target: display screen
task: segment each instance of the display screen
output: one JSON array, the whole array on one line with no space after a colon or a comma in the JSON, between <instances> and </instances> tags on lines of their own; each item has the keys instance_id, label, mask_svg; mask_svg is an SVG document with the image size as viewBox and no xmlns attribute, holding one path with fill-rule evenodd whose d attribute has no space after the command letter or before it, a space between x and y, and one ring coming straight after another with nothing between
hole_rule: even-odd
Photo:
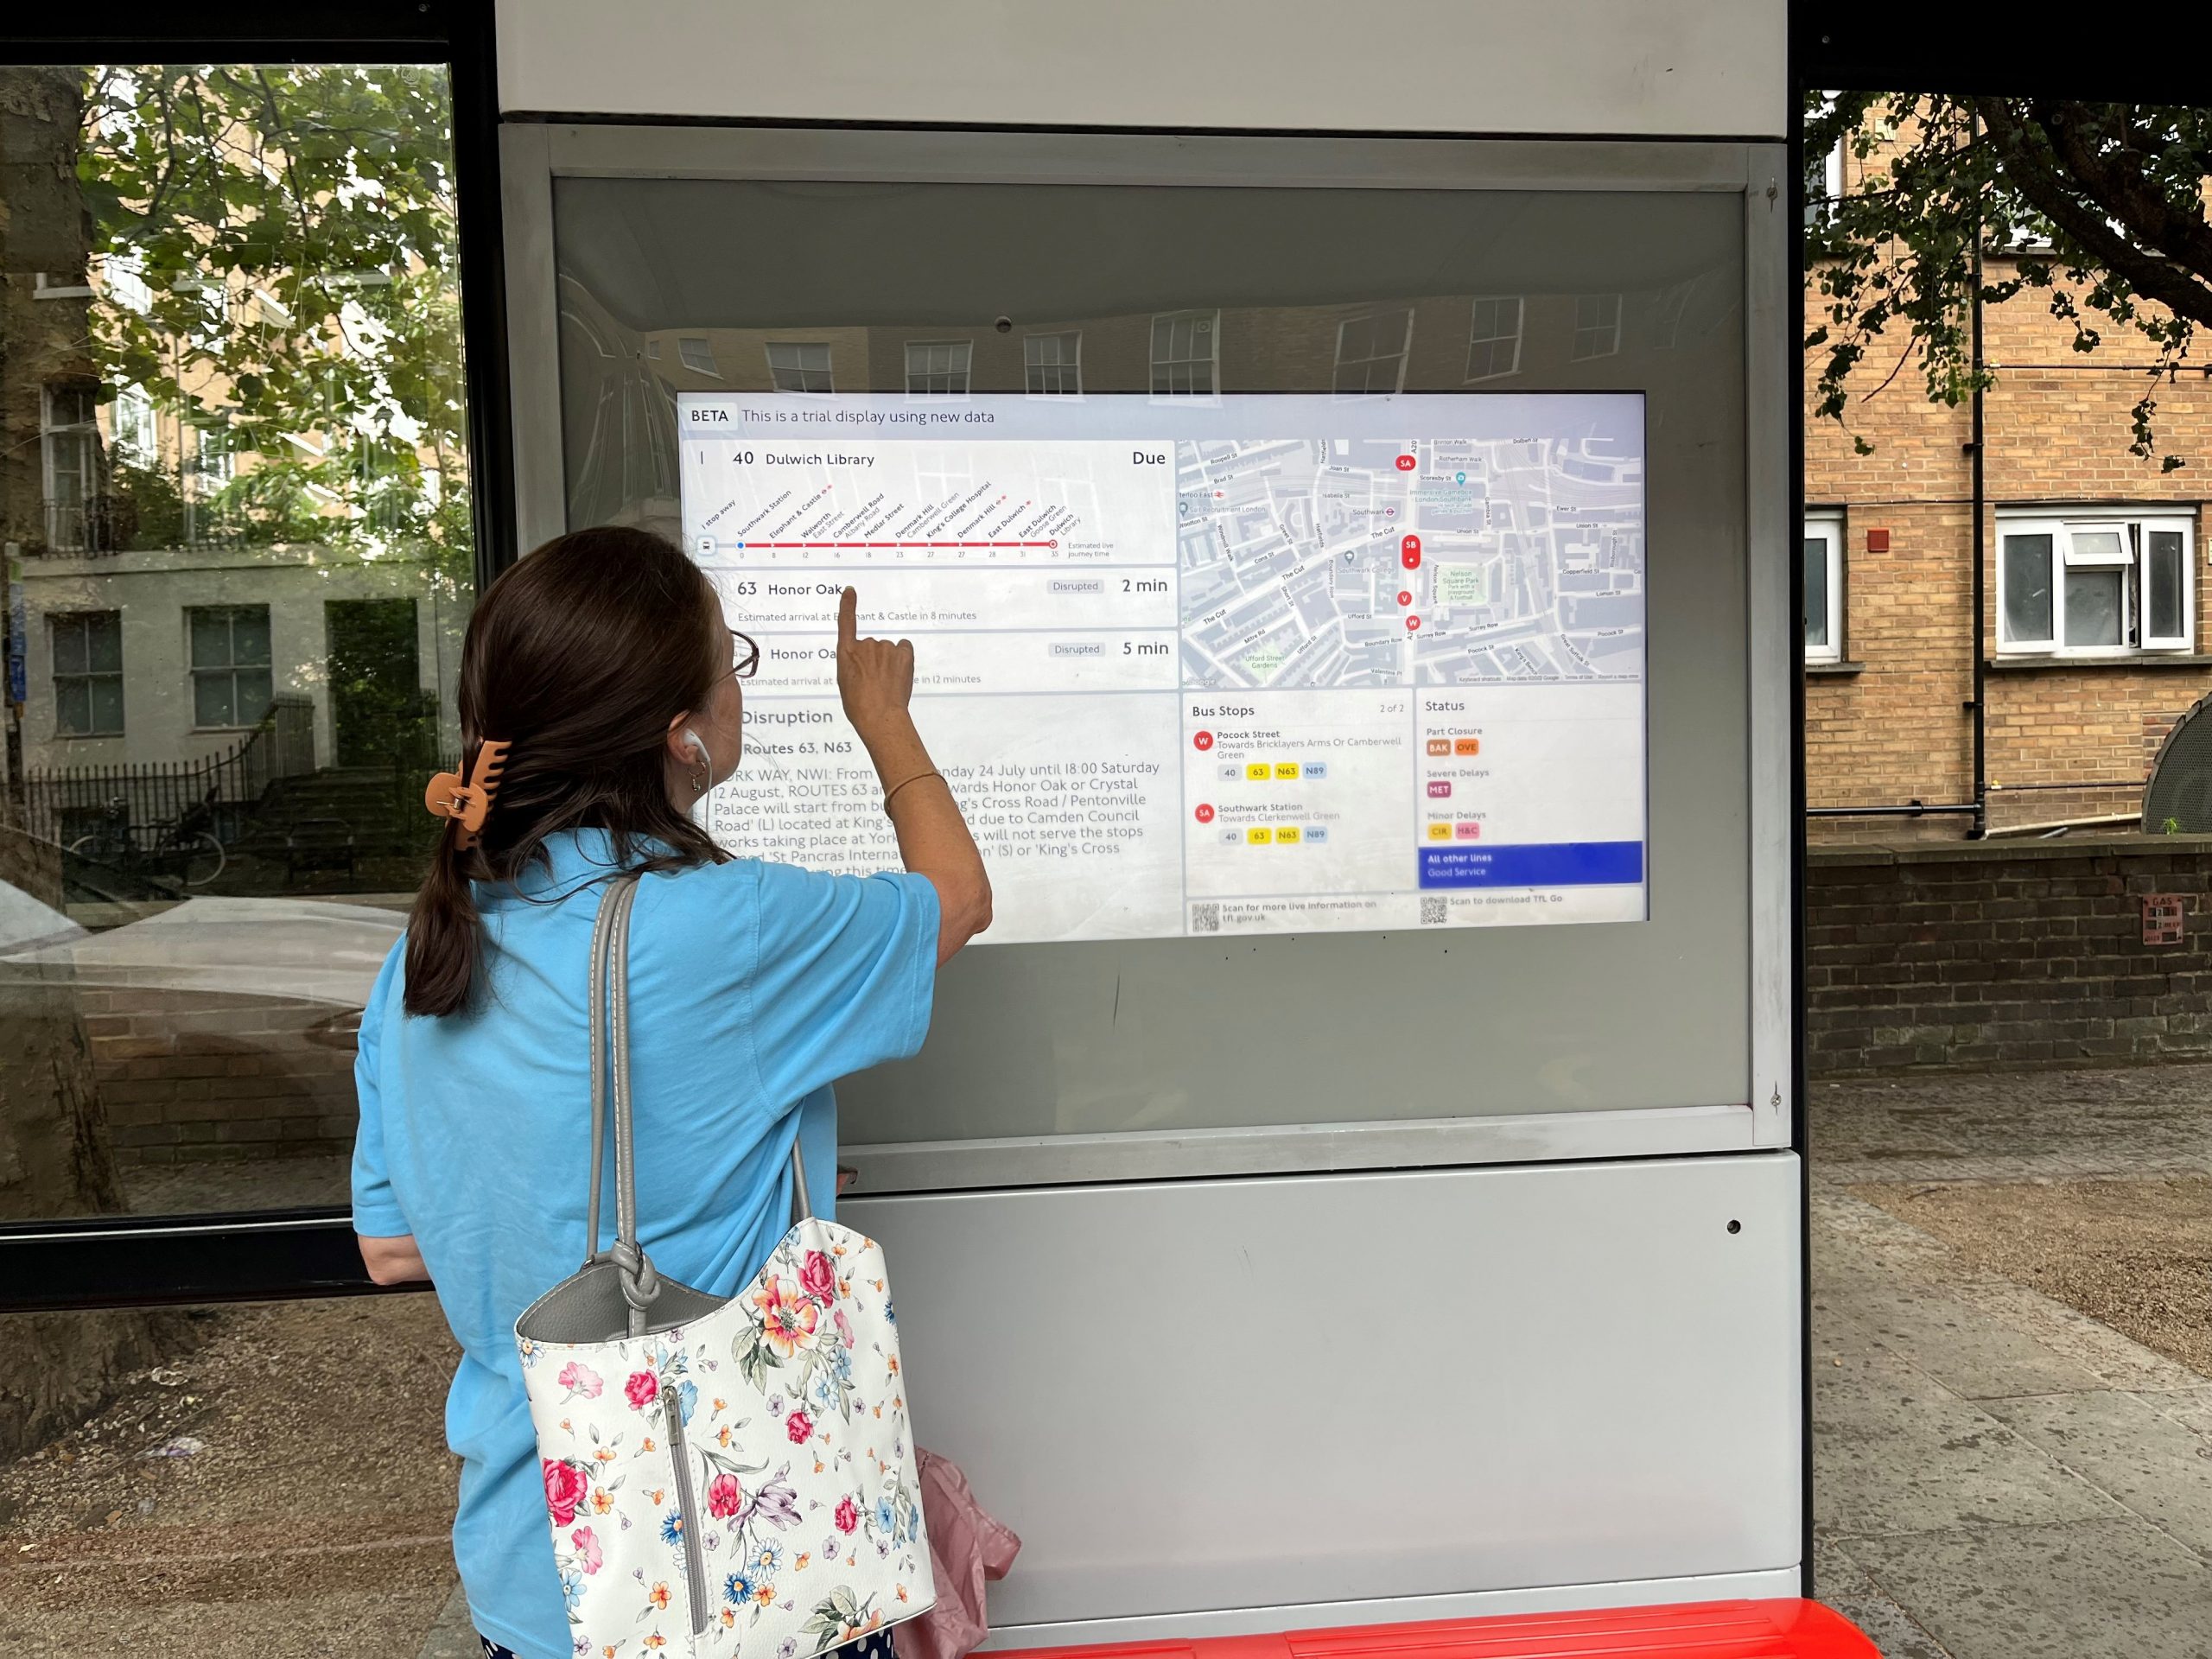
<instances>
[{"instance_id":1,"label":"display screen","mask_svg":"<svg viewBox=\"0 0 2212 1659\"><path fill-rule=\"evenodd\" d=\"M984 853L996 897L988 943L1635 921L1647 915L1643 399L1632 392L1323 396L684 394L677 401L685 546L717 584L729 623L759 639L761 667L746 687L747 750L738 773L701 807L712 835L732 850L860 874L897 865L879 782L836 696L836 606L844 586L857 589L862 632L914 642L916 720Z\"/></svg>"}]
</instances>

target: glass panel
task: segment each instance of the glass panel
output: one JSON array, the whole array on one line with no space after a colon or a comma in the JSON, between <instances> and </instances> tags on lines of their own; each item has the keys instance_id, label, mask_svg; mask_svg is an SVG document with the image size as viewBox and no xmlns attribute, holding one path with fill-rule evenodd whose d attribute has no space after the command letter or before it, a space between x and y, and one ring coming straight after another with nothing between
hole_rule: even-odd
<instances>
[{"instance_id":1,"label":"glass panel","mask_svg":"<svg viewBox=\"0 0 2212 1659\"><path fill-rule=\"evenodd\" d=\"M1572 358L1578 361L1611 355L1618 350L1622 298L1619 295L1585 296L1578 299Z\"/></svg>"},{"instance_id":2,"label":"glass panel","mask_svg":"<svg viewBox=\"0 0 2212 1659\"><path fill-rule=\"evenodd\" d=\"M0 539L21 550L0 616L27 623L20 768L0 798L0 1144L53 1147L29 1179L0 1181L0 1218L343 1200L353 1118L351 1021L418 878L435 823L420 809L423 779L459 747L453 683L474 574L448 72L419 64L206 64L0 67L8 168L0 171L0 257L9 288L27 298L47 272L34 328L10 330L0 359L0 407L17 412L22 466L0 468ZM365 658L341 693L334 690L327 606L398 604L420 648ZM208 899L261 900L270 921L211 927ZM75 946L17 959L71 921L89 931ZM344 893L351 924L299 901ZM159 964L213 951L212 976ZM376 709L374 742L337 705Z\"/></svg>"},{"instance_id":3,"label":"glass panel","mask_svg":"<svg viewBox=\"0 0 2212 1659\"><path fill-rule=\"evenodd\" d=\"M461 1609L446 1522L454 1510L457 1465L443 1450L442 1404L459 1354L431 1295L157 1310L0 1316L0 1391L10 1402L0 1422L0 1550L13 1567L4 1627L10 1654L60 1658L114 1653L262 1659L313 1655L477 1655ZM181 1185L160 1201L173 1208L204 1208L212 1197ZM265 1192L241 1180L225 1196L253 1204ZM285 1198L313 1197L296 1179L268 1189Z\"/></svg>"},{"instance_id":4,"label":"glass panel","mask_svg":"<svg viewBox=\"0 0 2212 1659\"><path fill-rule=\"evenodd\" d=\"M2053 537L2046 533L2005 536L2002 541L2002 571L2001 584L2003 635L2007 643L2050 644L2053 635L2053 598L2051 581Z\"/></svg>"},{"instance_id":5,"label":"glass panel","mask_svg":"<svg viewBox=\"0 0 2212 1659\"><path fill-rule=\"evenodd\" d=\"M88 683L91 693L92 730L102 733L120 733L124 729L122 681L120 676L104 676L94 677Z\"/></svg>"},{"instance_id":6,"label":"glass panel","mask_svg":"<svg viewBox=\"0 0 2212 1659\"><path fill-rule=\"evenodd\" d=\"M2086 569L2076 568L2068 569L2065 586L2065 645L2080 647L2113 647L2126 643L2124 615L2126 573L2118 568Z\"/></svg>"},{"instance_id":7,"label":"glass panel","mask_svg":"<svg viewBox=\"0 0 2212 1659\"><path fill-rule=\"evenodd\" d=\"M233 676L228 671L197 673L194 677L194 725L206 728L226 728L239 724L234 715Z\"/></svg>"},{"instance_id":8,"label":"glass panel","mask_svg":"<svg viewBox=\"0 0 2212 1659\"><path fill-rule=\"evenodd\" d=\"M1807 536L1802 542L1803 563L1805 643L1808 648L1825 648L1830 642L1830 607L1827 590L1828 543L1826 536Z\"/></svg>"},{"instance_id":9,"label":"glass panel","mask_svg":"<svg viewBox=\"0 0 2212 1659\"><path fill-rule=\"evenodd\" d=\"M1478 391L1630 390L1644 397L1652 560L1675 574L1650 590L1652 677L1724 709L1748 682L1742 658L1712 647L1712 617L1744 614L1743 201L1724 194L830 181L787 183L689 176L555 179L556 263L563 294L561 382L569 523L634 523L682 537L681 499L645 488L645 413L683 386L671 341L701 335L759 379L728 390L766 392L769 343L835 341L840 391L904 397L909 341L962 340L972 346L971 397L1029 391L1044 349L1024 338L1082 333L1083 395L1148 406L1152 394L1332 393L1342 327L1348 319L1414 315L1403 368L1408 395L1464 392L1477 323L1501 342L1472 372L1519 374ZM1301 985L1326 985L1332 1025L1359 1041L1281 1044L1281 964L1224 977L1218 956L1169 944L978 944L944 976L929 1044L915 1062L840 1086L841 1134L855 1143L1419 1116L1445 1096L1431 1090L1373 1087L1375 1054L1433 1054L1439 1029L1483 1053L1483 1088L1451 1096L1452 1110L1539 1110L1738 1098L1747 1005L1740 834L1711 835L1711 799L1741 785L1743 721L1720 721L1672 760L1652 750L1650 823L1677 893L1697 896L1639 928L1548 929L1541 953L1606 1013L1602 1041L1636 1052L1633 1068L1593 1055L1571 1096L1542 1077L1558 1054L1558 1011L1515 927L1460 932L1416 988L1377 969L1404 941L1342 933L1299 940ZM1553 600L1602 615L1616 553L1595 545L1562 566ZM1552 503L1510 503L1494 485L1465 521L1503 537L1557 529ZM1235 528L1261 559L1274 533L1307 538L1309 495L1286 490ZM925 677L959 673L980 649L977 635L909 625ZM1106 1028L1116 975L1141 992L1142 1043L1062 1039ZM1675 351L1618 325L1689 283ZM1292 627L1332 651L1340 603L1319 579ZM1456 468L1408 483L1440 508L1487 481ZM733 594L732 624L769 637L802 625ZM918 719L934 743L963 713L951 696L918 691ZM1427 557L1414 583L1356 582L1404 635L1396 601L1440 568ZM1570 365L1582 298L1614 353ZM845 251L904 226L896 261L853 261ZM1453 579L1454 602L1471 609L1501 590ZM1716 968L1693 987L1666 964L1688 957ZM1077 760L1095 736L1068 732L1054 760ZM1014 714L1046 727L1066 703ZM948 465L989 474L950 444ZM780 671L771 655L756 699Z\"/></svg>"},{"instance_id":10,"label":"glass panel","mask_svg":"<svg viewBox=\"0 0 2212 1659\"><path fill-rule=\"evenodd\" d=\"M1513 372L1518 366L1522 327L1522 300L1517 296L1481 298L1474 301L1465 378L1469 382Z\"/></svg>"},{"instance_id":11,"label":"glass panel","mask_svg":"<svg viewBox=\"0 0 2212 1659\"><path fill-rule=\"evenodd\" d=\"M272 677L267 669L238 671L235 676L234 699L238 724L250 725L259 721L267 712L272 699Z\"/></svg>"},{"instance_id":12,"label":"glass panel","mask_svg":"<svg viewBox=\"0 0 2212 1659\"><path fill-rule=\"evenodd\" d=\"M2076 529L2070 531L2069 560L2124 561L2129 556L2124 531L2114 528Z\"/></svg>"},{"instance_id":13,"label":"glass panel","mask_svg":"<svg viewBox=\"0 0 2212 1659\"><path fill-rule=\"evenodd\" d=\"M2148 579L2148 634L2152 639L2172 640L2185 638L2183 594L2184 586L2183 537L2180 531L2152 530L2145 532Z\"/></svg>"},{"instance_id":14,"label":"glass panel","mask_svg":"<svg viewBox=\"0 0 2212 1659\"><path fill-rule=\"evenodd\" d=\"M88 664L93 671L107 673L118 673L122 669L120 617L117 613L108 612L97 613L86 619Z\"/></svg>"},{"instance_id":15,"label":"glass panel","mask_svg":"<svg viewBox=\"0 0 2212 1659\"><path fill-rule=\"evenodd\" d=\"M87 619L75 616L53 618L52 635L54 656L54 670L57 675L73 675L85 673L89 669Z\"/></svg>"},{"instance_id":16,"label":"glass panel","mask_svg":"<svg viewBox=\"0 0 2212 1659\"><path fill-rule=\"evenodd\" d=\"M231 633L228 610L200 607L188 610L191 660L194 668L226 667L231 662Z\"/></svg>"},{"instance_id":17,"label":"glass panel","mask_svg":"<svg viewBox=\"0 0 2212 1659\"><path fill-rule=\"evenodd\" d=\"M55 687L57 729L62 734L73 735L88 734L97 729L93 722L92 704L89 680L81 677L57 678Z\"/></svg>"},{"instance_id":18,"label":"glass panel","mask_svg":"<svg viewBox=\"0 0 2212 1659\"><path fill-rule=\"evenodd\" d=\"M239 664L268 664L270 661L270 612L264 606L237 608L231 613L231 662Z\"/></svg>"},{"instance_id":19,"label":"glass panel","mask_svg":"<svg viewBox=\"0 0 2212 1659\"><path fill-rule=\"evenodd\" d=\"M1082 391L1079 366L1080 334L1032 335L1025 340L1026 389L1033 395L1077 395Z\"/></svg>"}]
</instances>

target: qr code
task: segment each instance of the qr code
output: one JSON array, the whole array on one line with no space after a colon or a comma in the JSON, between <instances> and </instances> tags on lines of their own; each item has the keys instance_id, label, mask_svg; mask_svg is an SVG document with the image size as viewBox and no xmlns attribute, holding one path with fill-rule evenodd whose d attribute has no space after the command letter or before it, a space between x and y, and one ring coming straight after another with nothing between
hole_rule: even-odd
<instances>
[{"instance_id":1,"label":"qr code","mask_svg":"<svg viewBox=\"0 0 2212 1659\"><path fill-rule=\"evenodd\" d=\"M1422 895L1420 905L1420 923L1423 925L1435 925L1446 924L1447 918L1446 900L1442 895Z\"/></svg>"},{"instance_id":2,"label":"qr code","mask_svg":"<svg viewBox=\"0 0 2212 1659\"><path fill-rule=\"evenodd\" d=\"M1194 933L1217 933L1220 930L1220 904L1210 903L1195 903L1191 906L1191 931Z\"/></svg>"}]
</instances>

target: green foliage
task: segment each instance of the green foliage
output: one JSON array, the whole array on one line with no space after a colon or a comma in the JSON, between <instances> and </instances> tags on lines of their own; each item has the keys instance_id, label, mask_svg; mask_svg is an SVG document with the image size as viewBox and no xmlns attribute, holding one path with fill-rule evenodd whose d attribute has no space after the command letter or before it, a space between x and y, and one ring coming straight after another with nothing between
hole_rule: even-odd
<instances>
[{"instance_id":1,"label":"green foliage","mask_svg":"<svg viewBox=\"0 0 2212 1659\"><path fill-rule=\"evenodd\" d=\"M2174 836L2179 834L2181 826L2178 818L2169 817L2163 821L2162 833L2166 836Z\"/></svg>"},{"instance_id":2,"label":"green foliage","mask_svg":"<svg viewBox=\"0 0 2212 1659\"><path fill-rule=\"evenodd\" d=\"M467 582L471 569L449 96L444 70L427 66L143 66L100 68L88 85L77 176L109 281L92 315L92 347L108 390L140 386L170 418L200 426L219 415L237 466L231 479L190 479L193 536L235 543L319 542L426 560L444 577ZM156 531L186 530L175 482L162 489L147 468L118 466L117 489L136 502L138 545Z\"/></svg>"},{"instance_id":3,"label":"green foliage","mask_svg":"<svg viewBox=\"0 0 2212 1659\"><path fill-rule=\"evenodd\" d=\"M2087 354L2107 346L2107 333L2141 339L2152 349L2142 393L2131 412L2131 454L2156 454L2158 391L2183 369L2197 327L2212 323L2212 224L2207 224L2205 187L2212 170L2212 107L2072 103L2057 99L1809 94L1804 117L1808 158L1827 156L1840 142L1860 164L1882 157L1846 195L1811 217L1807 228L1807 264L1826 314L1804 342L1819 357L1815 413L1848 427L1849 382L1883 365L1868 360L1878 344L1894 362L1879 384L1886 385L1916 353L1929 398L1955 406L1994 378L1972 353L1970 302L1978 279L1984 304L2001 303L2032 289L2073 331L2072 350ZM2005 257L1981 270L1976 249ZM2169 473L2185 462L2168 453L2160 464Z\"/></svg>"}]
</instances>

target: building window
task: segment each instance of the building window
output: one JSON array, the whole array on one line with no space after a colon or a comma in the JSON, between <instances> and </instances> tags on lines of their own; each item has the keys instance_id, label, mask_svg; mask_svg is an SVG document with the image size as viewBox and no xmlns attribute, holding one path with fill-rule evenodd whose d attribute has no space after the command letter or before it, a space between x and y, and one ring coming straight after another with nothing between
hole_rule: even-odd
<instances>
[{"instance_id":1,"label":"building window","mask_svg":"<svg viewBox=\"0 0 2212 1659\"><path fill-rule=\"evenodd\" d=\"M124 729L119 611L54 613L49 619L57 736L79 737L118 735Z\"/></svg>"},{"instance_id":2,"label":"building window","mask_svg":"<svg viewBox=\"0 0 2212 1659\"><path fill-rule=\"evenodd\" d=\"M1999 652L2092 657L2190 649L2192 638L2191 525L2188 518L2096 511L2068 517L2005 516L1999 521Z\"/></svg>"},{"instance_id":3,"label":"building window","mask_svg":"<svg viewBox=\"0 0 2212 1659\"><path fill-rule=\"evenodd\" d=\"M779 391L825 394L833 391L831 347L827 342L769 342L765 346L773 388Z\"/></svg>"},{"instance_id":4,"label":"building window","mask_svg":"<svg viewBox=\"0 0 2212 1659\"><path fill-rule=\"evenodd\" d=\"M1512 374L1518 372L1522 327L1522 299L1519 296L1478 297L1473 300L1465 380L1474 382Z\"/></svg>"},{"instance_id":5,"label":"building window","mask_svg":"<svg viewBox=\"0 0 2212 1659\"><path fill-rule=\"evenodd\" d=\"M1206 310L1157 315L1153 320L1151 353L1151 386L1154 396L1216 396L1218 391L1218 311Z\"/></svg>"},{"instance_id":6,"label":"building window","mask_svg":"<svg viewBox=\"0 0 2212 1659\"><path fill-rule=\"evenodd\" d=\"M972 344L963 341L908 341L905 346L906 390L910 395L966 395L969 389Z\"/></svg>"},{"instance_id":7,"label":"building window","mask_svg":"<svg viewBox=\"0 0 2212 1659\"><path fill-rule=\"evenodd\" d=\"M1617 354L1620 345L1622 297L1618 294L1581 296L1577 298L1571 361L1585 361Z\"/></svg>"},{"instance_id":8,"label":"building window","mask_svg":"<svg viewBox=\"0 0 2212 1659\"><path fill-rule=\"evenodd\" d=\"M1026 387L1031 396L1080 396L1082 391L1080 361L1082 336L1079 331L1058 334L1027 335L1024 342Z\"/></svg>"},{"instance_id":9,"label":"building window","mask_svg":"<svg viewBox=\"0 0 2212 1659\"><path fill-rule=\"evenodd\" d=\"M1835 205L1844 194L1844 140L1840 138L1824 153L1808 153L1804 159L1803 201L1804 223L1808 227L1819 226L1834 215Z\"/></svg>"},{"instance_id":10,"label":"building window","mask_svg":"<svg viewBox=\"0 0 2212 1659\"><path fill-rule=\"evenodd\" d=\"M1412 310L1404 308L1347 320L1339 324L1332 388L1340 396L1398 392L1402 387L1414 321Z\"/></svg>"},{"instance_id":11,"label":"building window","mask_svg":"<svg viewBox=\"0 0 2212 1659\"><path fill-rule=\"evenodd\" d=\"M272 690L270 611L267 605L193 607L186 610L195 728L224 728L251 726L260 721L270 704Z\"/></svg>"},{"instance_id":12,"label":"building window","mask_svg":"<svg viewBox=\"0 0 2212 1659\"><path fill-rule=\"evenodd\" d=\"M1804 660L1810 664L1842 661L1844 623L1843 582L1843 520L1840 515L1809 515L1805 521L1802 533Z\"/></svg>"},{"instance_id":13,"label":"building window","mask_svg":"<svg viewBox=\"0 0 2212 1659\"><path fill-rule=\"evenodd\" d=\"M185 461L186 481L185 499L187 538L192 542L206 542L219 539L220 525L214 499L235 476L233 448L227 416L219 411L188 423L189 444Z\"/></svg>"},{"instance_id":14,"label":"building window","mask_svg":"<svg viewBox=\"0 0 2212 1659\"><path fill-rule=\"evenodd\" d=\"M709 340L702 337L681 337L678 340L679 360L683 367L695 372L718 378L721 378Z\"/></svg>"},{"instance_id":15,"label":"building window","mask_svg":"<svg viewBox=\"0 0 2212 1659\"><path fill-rule=\"evenodd\" d=\"M47 385L41 406L41 441L47 544L57 551L83 550L87 547L91 516L98 488L99 448L95 390L87 385Z\"/></svg>"},{"instance_id":16,"label":"building window","mask_svg":"<svg viewBox=\"0 0 2212 1659\"><path fill-rule=\"evenodd\" d=\"M143 276L142 262L135 257L109 254L103 262L101 277L105 294L114 302L143 316L151 308L151 294Z\"/></svg>"},{"instance_id":17,"label":"building window","mask_svg":"<svg viewBox=\"0 0 2212 1659\"><path fill-rule=\"evenodd\" d=\"M150 395L141 386L129 385L121 388L111 406L111 453L118 461L143 469L153 467L157 459L155 407Z\"/></svg>"},{"instance_id":18,"label":"building window","mask_svg":"<svg viewBox=\"0 0 2212 1659\"><path fill-rule=\"evenodd\" d=\"M226 283L219 278L192 277L177 282L175 292L197 296L196 315L188 331L189 339L201 349L210 352L220 351L229 334L232 302Z\"/></svg>"}]
</instances>

